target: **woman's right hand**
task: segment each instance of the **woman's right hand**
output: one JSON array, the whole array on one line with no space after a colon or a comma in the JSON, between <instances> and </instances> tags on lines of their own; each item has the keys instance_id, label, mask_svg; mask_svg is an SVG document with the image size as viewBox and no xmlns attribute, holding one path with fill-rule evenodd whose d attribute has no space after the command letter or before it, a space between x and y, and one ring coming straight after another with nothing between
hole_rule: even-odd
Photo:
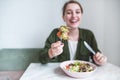
<instances>
[{"instance_id":1,"label":"woman's right hand","mask_svg":"<svg viewBox=\"0 0 120 80\"><path fill-rule=\"evenodd\" d=\"M60 41L58 41L56 42L51 44L51 47L48 52L49 57L52 58L61 54L63 51L64 44Z\"/></svg>"}]
</instances>

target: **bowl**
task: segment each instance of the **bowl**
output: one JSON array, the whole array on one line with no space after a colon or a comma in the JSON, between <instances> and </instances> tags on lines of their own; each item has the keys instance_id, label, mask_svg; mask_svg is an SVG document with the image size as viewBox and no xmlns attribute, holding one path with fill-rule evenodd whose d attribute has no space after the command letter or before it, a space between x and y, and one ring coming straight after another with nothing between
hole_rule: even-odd
<instances>
[{"instance_id":1,"label":"bowl","mask_svg":"<svg viewBox=\"0 0 120 80\"><path fill-rule=\"evenodd\" d=\"M86 61L81 61L81 60L72 60L72 61L65 61L60 64L60 67L69 76L74 78L86 78L92 75L96 70L97 69L97 66L94 64ZM84 69L84 66L83 67L82 66L80 70L78 66L75 66L76 64L81 64L81 65L84 65L86 66L89 65L89 68L86 68L86 70ZM73 66L74 63L74 66ZM72 65L72 67L71 66ZM74 66L75 66L75 67ZM73 68L74 67L74 68Z\"/></svg>"}]
</instances>

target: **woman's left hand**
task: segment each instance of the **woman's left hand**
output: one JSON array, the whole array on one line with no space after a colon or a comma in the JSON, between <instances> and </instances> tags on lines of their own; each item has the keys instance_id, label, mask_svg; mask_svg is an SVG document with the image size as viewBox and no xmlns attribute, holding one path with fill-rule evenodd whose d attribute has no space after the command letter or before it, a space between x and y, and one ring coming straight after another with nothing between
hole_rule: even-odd
<instances>
[{"instance_id":1,"label":"woman's left hand","mask_svg":"<svg viewBox=\"0 0 120 80\"><path fill-rule=\"evenodd\" d=\"M107 61L107 57L102 54L99 52L97 52L93 57L94 60L96 64L100 65L104 65Z\"/></svg>"}]
</instances>

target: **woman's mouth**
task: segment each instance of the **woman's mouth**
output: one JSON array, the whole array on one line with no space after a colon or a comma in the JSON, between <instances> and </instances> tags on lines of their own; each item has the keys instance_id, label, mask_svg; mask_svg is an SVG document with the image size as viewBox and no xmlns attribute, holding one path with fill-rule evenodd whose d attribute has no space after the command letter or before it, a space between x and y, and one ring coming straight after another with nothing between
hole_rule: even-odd
<instances>
[{"instance_id":1,"label":"woman's mouth","mask_svg":"<svg viewBox=\"0 0 120 80\"><path fill-rule=\"evenodd\" d=\"M70 19L70 23L76 23L80 20L76 19L72 19L71 21Z\"/></svg>"}]
</instances>

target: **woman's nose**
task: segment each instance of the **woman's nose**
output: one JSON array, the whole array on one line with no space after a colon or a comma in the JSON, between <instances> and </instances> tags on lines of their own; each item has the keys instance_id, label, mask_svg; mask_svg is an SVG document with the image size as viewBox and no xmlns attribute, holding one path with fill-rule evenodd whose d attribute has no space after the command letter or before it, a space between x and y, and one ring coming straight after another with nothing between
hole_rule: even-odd
<instances>
[{"instance_id":1,"label":"woman's nose","mask_svg":"<svg viewBox=\"0 0 120 80\"><path fill-rule=\"evenodd\" d=\"M72 16L73 18L76 17L76 13L73 13Z\"/></svg>"}]
</instances>

